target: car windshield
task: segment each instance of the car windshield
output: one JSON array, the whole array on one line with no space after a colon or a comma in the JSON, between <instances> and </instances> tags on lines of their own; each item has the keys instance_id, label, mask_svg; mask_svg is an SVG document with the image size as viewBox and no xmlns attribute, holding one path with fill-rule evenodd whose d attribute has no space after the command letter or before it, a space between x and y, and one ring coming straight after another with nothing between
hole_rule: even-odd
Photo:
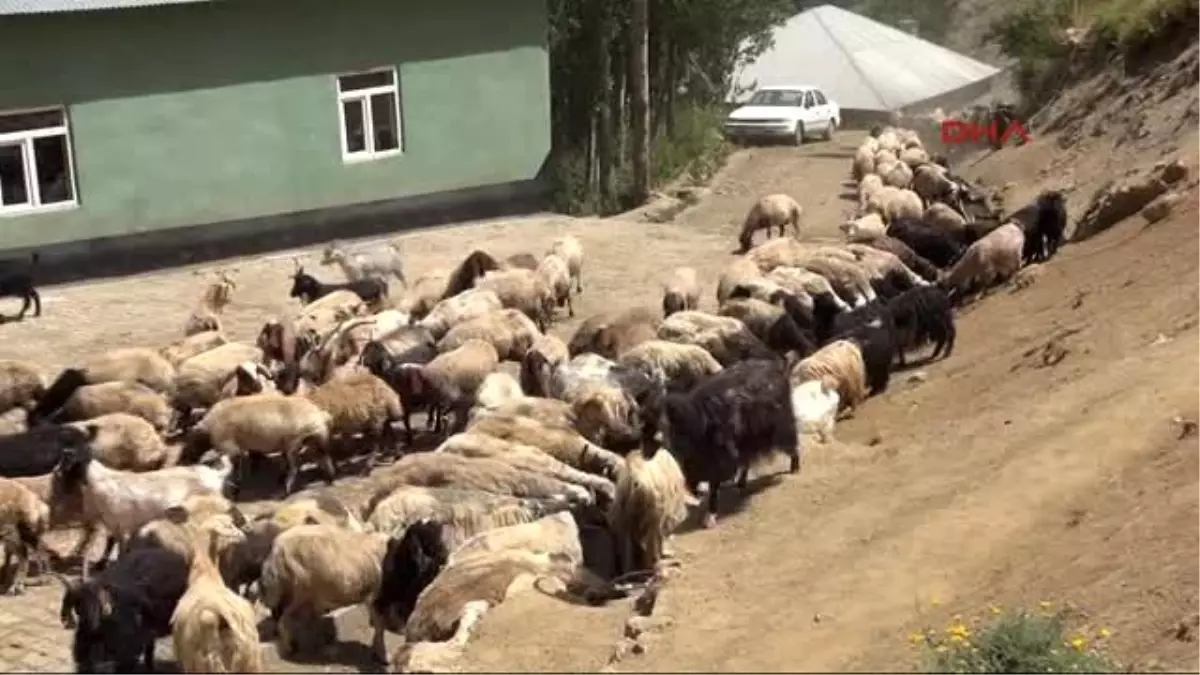
<instances>
[{"instance_id":1,"label":"car windshield","mask_svg":"<svg viewBox=\"0 0 1200 675\"><path fill-rule=\"evenodd\" d=\"M752 95L748 102L749 105L762 106L801 106L803 101L804 94L804 90L760 90Z\"/></svg>"}]
</instances>

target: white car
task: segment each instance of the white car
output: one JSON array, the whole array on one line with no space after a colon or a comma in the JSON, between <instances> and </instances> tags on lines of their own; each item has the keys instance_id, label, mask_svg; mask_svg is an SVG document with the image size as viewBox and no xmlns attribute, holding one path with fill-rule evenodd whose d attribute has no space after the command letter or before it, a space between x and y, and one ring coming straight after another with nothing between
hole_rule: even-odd
<instances>
[{"instance_id":1,"label":"white car","mask_svg":"<svg viewBox=\"0 0 1200 675\"><path fill-rule=\"evenodd\" d=\"M834 132L840 125L840 106L828 99L818 87L798 85L794 86L771 86L758 89L745 104L732 112L724 124L725 136L734 142L753 139L786 139L799 146L804 140L818 136L827 140L832 138Z\"/></svg>"}]
</instances>

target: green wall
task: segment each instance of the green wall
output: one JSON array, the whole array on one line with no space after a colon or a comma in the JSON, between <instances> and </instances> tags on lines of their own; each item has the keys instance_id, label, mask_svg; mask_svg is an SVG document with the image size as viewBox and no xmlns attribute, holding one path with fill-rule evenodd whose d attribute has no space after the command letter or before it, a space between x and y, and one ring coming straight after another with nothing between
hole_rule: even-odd
<instances>
[{"instance_id":1,"label":"green wall","mask_svg":"<svg viewBox=\"0 0 1200 675\"><path fill-rule=\"evenodd\" d=\"M72 210L0 218L0 249L11 249L269 215L534 178L549 150L550 132L545 0L288 0L224 0L220 2L126 10L0 18L0 110L62 104L69 105L80 207ZM392 64L399 68L405 154L373 161L342 164L333 74Z\"/></svg>"}]
</instances>

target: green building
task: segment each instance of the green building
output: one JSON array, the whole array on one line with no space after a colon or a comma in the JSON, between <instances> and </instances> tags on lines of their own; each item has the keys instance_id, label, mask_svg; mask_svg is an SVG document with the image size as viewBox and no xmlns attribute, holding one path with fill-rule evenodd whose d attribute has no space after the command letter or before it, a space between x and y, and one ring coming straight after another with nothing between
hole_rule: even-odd
<instances>
[{"instance_id":1,"label":"green building","mask_svg":"<svg viewBox=\"0 0 1200 675\"><path fill-rule=\"evenodd\" d=\"M53 258L108 257L240 241L261 248L398 229L449 215L448 209L471 204L510 204L541 193L538 175L551 145L546 0L0 0L0 256L8 258L37 249Z\"/></svg>"}]
</instances>

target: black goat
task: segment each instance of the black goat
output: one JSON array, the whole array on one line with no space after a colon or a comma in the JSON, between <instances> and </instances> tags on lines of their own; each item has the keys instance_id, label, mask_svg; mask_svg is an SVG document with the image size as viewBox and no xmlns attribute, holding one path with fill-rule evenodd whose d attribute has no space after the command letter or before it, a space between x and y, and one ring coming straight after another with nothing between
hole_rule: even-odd
<instances>
[{"instance_id":1,"label":"black goat","mask_svg":"<svg viewBox=\"0 0 1200 675\"><path fill-rule=\"evenodd\" d=\"M930 358L949 357L953 350L956 334L952 302L945 290L933 285L909 290L890 300L888 306L893 319L898 343L897 356L901 366L905 365L905 350L918 347L932 340L936 346Z\"/></svg>"},{"instance_id":2,"label":"black goat","mask_svg":"<svg viewBox=\"0 0 1200 675\"><path fill-rule=\"evenodd\" d=\"M801 458L797 425L791 401L791 391L786 364L780 359L753 359L738 362L705 379L689 392L666 395L663 408L667 422L666 443L671 452L678 458L690 489L694 490L701 480L709 485L708 509L704 521L706 527L715 526L721 482L735 477L739 489L746 489L750 464L777 449L790 456L790 473L799 471Z\"/></svg>"},{"instance_id":3,"label":"black goat","mask_svg":"<svg viewBox=\"0 0 1200 675\"><path fill-rule=\"evenodd\" d=\"M850 340L858 346L863 358L871 394L879 394L886 390L890 380L891 366L900 348L894 317L886 300L877 299L851 311L835 316L831 324L821 331L822 345L838 340Z\"/></svg>"},{"instance_id":4,"label":"black goat","mask_svg":"<svg viewBox=\"0 0 1200 675\"><path fill-rule=\"evenodd\" d=\"M141 659L149 672L153 672L153 656L155 639L171 634L171 618L177 603L187 588L190 563L176 552L158 548L147 548L128 552L108 567L85 582L70 583L60 577L66 587L60 610L63 626L76 628L72 650L77 673L97 673L101 664L113 666L111 673L132 673Z\"/></svg>"},{"instance_id":5,"label":"black goat","mask_svg":"<svg viewBox=\"0 0 1200 675\"><path fill-rule=\"evenodd\" d=\"M885 234L902 242L918 255L942 269L952 266L965 251L967 245L951 234L926 224L918 219L906 218L899 218L892 221Z\"/></svg>"},{"instance_id":6,"label":"black goat","mask_svg":"<svg viewBox=\"0 0 1200 675\"><path fill-rule=\"evenodd\" d=\"M83 430L72 426L44 426L30 429L22 433L0 436L0 475L7 478L41 476L51 473L59 464L63 457L65 447L84 445L89 442L89 434Z\"/></svg>"},{"instance_id":7,"label":"black goat","mask_svg":"<svg viewBox=\"0 0 1200 675\"><path fill-rule=\"evenodd\" d=\"M35 252L31 254L28 268L21 270L12 269L19 263L13 262L8 265L9 269L0 272L0 298L13 297L22 299L23 305L15 319L21 321L32 304L34 308L34 317L41 317L41 302L40 295L36 289L33 275L40 258L39 254Z\"/></svg>"},{"instance_id":8,"label":"black goat","mask_svg":"<svg viewBox=\"0 0 1200 675\"><path fill-rule=\"evenodd\" d=\"M438 394L428 385L419 368L437 356L437 350L432 344L422 343L411 347L399 354L393 355L384 343L373 341L366 344L358 362L374 375L387 382L398 395L402 406L404 426L408 445L412 445L414 439L411 424L411 413L421 410L427 410L427 431L431 428L440 433L444 427L444 411L438 403Z\"/></svg>"},{"instance_id":9,"label":"black goat","mask_svg":"<svg viewBox=\"0 0 1200 675\"><path fill-rule=\"evenodd\" d=\"M32 427L47 422L62 421L60 411L73 394L80 388L90 383L85 370L69 368L62 371L59 375L50 385L34 407L27 411L27 426Z\"/></svg>"},{"instance_id":10,"label":"black goat","mask_svg":"<svg viewBox=\"0 0 1200 675\"><path fill-rule=\"evenodd\" d=\"M1023 264L1046 262L1052 258L1063 243L1067 220L1065 199L1061 192L1054 190L1042 192L1033 204L1021 210L1010 218L1020 222L1025 233L1025 241L1022 254Z\"/></svg>"},{"instance_id":11,"label":"black goat","mask_svg":"<svg viewBox=\"0 0 1200 675\"><path fill-rule=\"evenodd\" d=\"M395 632L400 632L415 608L417 600L423 590L430 585L447 563L449 551L444 541L442 524L429 519L422 519L408 526L402 536L390 538L381 566L380 586L370 605L372 620L377 628L373 646L378 656L386 661L387 653L382 653L383 641L379 627L385 627Z\"/></svg>"},{"instance_id":12,"label":"black goat","mask_svg":"<svg viewBox=\"0 0 1200 675\"><path fill-rule=\"evenodd\" d=\"M378 302L388 295L388 283L383 279L374 277L339 283L329 284L321 282L305 272L302 266L298 266L292 278L293 282L289 297L300 299L302 303L307 304L336 291L347 290L356 294L365 302Z\"/></svg>"}]
</instances>

